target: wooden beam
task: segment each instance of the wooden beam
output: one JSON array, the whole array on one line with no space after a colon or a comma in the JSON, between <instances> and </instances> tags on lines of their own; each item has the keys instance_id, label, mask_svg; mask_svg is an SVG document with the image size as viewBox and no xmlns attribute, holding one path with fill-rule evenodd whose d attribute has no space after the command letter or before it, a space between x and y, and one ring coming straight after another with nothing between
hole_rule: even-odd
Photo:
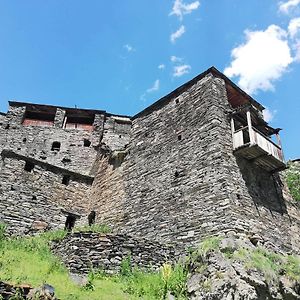
<instances>
[{"instance_id":1,"label":"wooden beam","mask_svg":"<svg viewBox=\"0 0 300 300\"><path fill-rule=\"evenodd\" d=\"M249 130L250 144L254 144L254 139L252 125L251 119L251 115L250 110L247 110L246 114L247 118L248 130Z\"/></svg>"}]
</instances>

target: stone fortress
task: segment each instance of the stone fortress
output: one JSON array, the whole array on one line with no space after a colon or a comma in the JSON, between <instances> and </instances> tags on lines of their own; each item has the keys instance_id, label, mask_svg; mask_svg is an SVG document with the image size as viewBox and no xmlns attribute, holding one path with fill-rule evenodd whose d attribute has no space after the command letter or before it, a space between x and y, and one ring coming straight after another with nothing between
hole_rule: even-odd
<instances>
[{"instance_id":1,"label":"stone fortress","mask_svg":"<svg viewBox=\"0 0 300 300\"><path fill-rule=\"evenodd\" d=\"M0 222L8 225L9 232L16 235L31 234L49 229L68 228L88 224L88 215L95 211L95 222L108 225L116 232L165 244L172 244L180 248L193 245L206 236L230 232L252 236L263 236L268 244L299 253L300 231L300 214L286 190L279 174L285 167L278 129L271 128L263 119L263 107L215 68L212 67L132 117L117 115L98 110L70 108L10 101L8 112L0 114L0 150L1 154L0 175Z\"/></svg>"}]
</instances>

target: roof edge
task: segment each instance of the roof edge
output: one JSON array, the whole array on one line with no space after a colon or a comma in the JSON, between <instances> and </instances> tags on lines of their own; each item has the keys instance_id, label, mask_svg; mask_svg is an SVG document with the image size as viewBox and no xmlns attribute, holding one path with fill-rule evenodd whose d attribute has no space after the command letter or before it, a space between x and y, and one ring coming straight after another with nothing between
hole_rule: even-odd
<instances>
[{"instance_id":1,"label":"roof edge","mask_svg":"<svg viewBox=\"0 0 300 300\"><path fill-rule=\"evenodd\" d=\"M259 108L262 110L265 109L262 105L255 100L249 95L240 88L226 76L215 67L213 66L208 69L190 80L169 93L158 100L138 113L131 118L135 119L145 114L147 114L155 110L155 109L160 107L171 98L175 97L179 94L187 89L198 81L200 80L210 73L216 77L222 78L225 82L226 83L230 85L250 101L250 103Z\"/></svg>"},{"instance_id":2,"label":"roof edge","mask_svg":"<svg viewBox=\"0 0 300 300\"><path fill-rule=\"evenodd\" d=\"M110 113L104 110L91 109L83 108L74 108L70 107L60 106L45 104L41 104L29 102L28 102L13 100L8 101L8 102L10 106L26 106L33 105L31 106L41 107L58 108L66 110L75 110L103 114L107 116L114 116L130 118L131 120L132 116L122 115Z\"/></svg>"}]
</instances>

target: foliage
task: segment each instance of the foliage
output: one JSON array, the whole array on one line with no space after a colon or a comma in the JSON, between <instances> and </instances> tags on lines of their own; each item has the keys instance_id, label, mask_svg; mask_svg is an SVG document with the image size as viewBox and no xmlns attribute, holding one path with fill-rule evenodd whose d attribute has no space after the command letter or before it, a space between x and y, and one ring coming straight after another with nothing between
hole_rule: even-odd
<instances>
[{"instance_id":1,"label":"foliage","mask_svg":"<svg viewBox=\"0 0 300 300\"><path fill-rule=\"evenodd\" d=\"M182 264L177 264L173 267L169 264L165 263L161 268L160 272L149 272L141 270L137 268L133 268L131 274L121 278L125 283L125 291L130 294L145 299L164 299L169 291L176 299L187 299L186 290L187 275L188 273L186 268Z\"/></svg>"},{"instance_id":2,"label":"foliage","mask_svg":"<svg viewBox=\"0 0 300 300\"><path fill-rule=\"evenodd\" d=\"M299 165L298 167L296 163L289 162L288 164L288 168L289 167L285 173L285 179L287 183L289 190L294 200L299 201L300 201L300 170Z\"/></svg>"},{"instance_id":3,"label":"foliage","mask_svg":"<svg viewBox=\"0 0 300 300\"><path fill-rule=\"evenodd\" d=\"M211 237L207 238L200 243L196 252L199 255L203 257L206 256L207 253L211 251L217 250L219 248L220 242L221 241L220 237L213 236Z\"/></svg>"},{"instance_id":4,"label":"foliage","mask_svg":"<svg viewBox=\"0 0 300 300\"><path fill-rule=\"evenodd\" d=\"M124 258L122 259L120 267L120 274L124 276L127 276L132 274L132 266L131 261L131 257L129 254Z\"/></svg>"},{"instance_id":5,"label":"foliage","mask_svg":"<svg viewBox=\"0 0 300 300\"><path fill-rule=\"evenodd\" d=\"M111 232L111 228L107 225L103 224L92 224L91 226L87 225L79 227L75 227L73 231L76 232L86 232L101 233L106 234L104 233L109 233Z\"/></svg>"},{"instance_id":6,"label":"foliage","mask_svg":"<svg viewBox=\"0 0 300 300\"><path fill-rule=\"evenodd\" d=\"M300 258L296 256L288 255L283 266L283 269L288 276L292 279L295 280L300 281Z\"/></svg>"},{"instance_id":7,"label":"foliage","mask_svg":"<svg viewBox=\"0 0 300 300\"><path fill-rule=\"evenodd\" d=\"M234 253L233 257L239 259L245 263L245 267L250 269L254 268L262 273L267 281L270 282L277 281L279 273L281 268L282 258L280 255L266 250L262 248L258 248L251 250L242 248Z\"/></svg>"},{"instance_id":8,"label":"foliage","mask_svg":"<svg viewBox=\"0 0 300 300\"><path fill-rule=\"evenodd\" d=\"M173 266L165 264L160 272L141 270L136 267L132 266L130 254L124 258L121 264L121 271L119 275L110 276L99 270L97 271L91 270L88 276L88 280L86 285L82 287L77 286L69 277L68 271L59 260L51 253L49 245L50 241L57 241L63 239L67 233L64 231L47 232L37 236L31 237L18 237L10 239L4 238L4 227L0 226L0 235L3 242L0 251L2 251L0 258L0 276L1 280L8 281L16 284L27 283L37 287L45 283L45 282L54 286L56 294L59 299L79 300L124 299L143 299L147 300L165 299L166 292L170 291L177 299L186 299L186 292L187 270L180 264Z\"/></svg>"}]
</instances>

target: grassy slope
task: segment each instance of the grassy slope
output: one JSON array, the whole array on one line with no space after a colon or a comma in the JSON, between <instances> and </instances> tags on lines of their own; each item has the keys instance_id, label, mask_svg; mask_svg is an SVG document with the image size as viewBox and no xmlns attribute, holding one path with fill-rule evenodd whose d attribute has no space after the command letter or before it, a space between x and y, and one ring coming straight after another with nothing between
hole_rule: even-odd
<instances>
[{"instance_id":1,"label":"grassy slope","mask_svg":"<svg viewBox=\"0 0 300 300\"><path fill-rule=\"evenodd\" d=\"M45 282L55 287L57 297L64 300L99 300L103 299L107 300L130 299L163 299L166 291L166 287L176 295L176 299L185 299L186 281L186 271L179 265L172 269L170 265L166 265L168 269L158 273L148 273L137 270L132 270L129 262L124 262L121 270L124 274L117 276L109 277L101 273L92 274L89 278L90 280L86 287L80 287L74 283L69 277L67 270L56 257L51 254L48 244L52 240L62 239L65 235L64 231L50 232L36 237L13 239L4 239L1 235L1 227L0 230L0 280L7 281L16 284L25 283L30 284L34 287L40 286Z\"/></svg>"}]
</instances>

